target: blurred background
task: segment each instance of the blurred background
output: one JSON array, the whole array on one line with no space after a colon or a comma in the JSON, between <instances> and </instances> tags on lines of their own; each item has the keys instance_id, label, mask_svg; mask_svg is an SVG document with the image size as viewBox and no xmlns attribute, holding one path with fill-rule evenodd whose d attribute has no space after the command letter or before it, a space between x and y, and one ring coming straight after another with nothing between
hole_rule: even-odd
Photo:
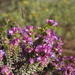
<instances>
[{"instance_id":1,"label":"blurred background","mask_svg":"<svg viewBox=\"0 0 75 75\"><path fill-rule=\"evenodd\" d=\"M62 39L64 43L63 48L63 54L69 56L73 55L74 57L75 55L75 0L0 0L0 26L4 23L4 19L7 18L8 18L13 22L17 22L15 23L22 25L20 26L34 25L34 26L38 25L42 27L44 27L46 24L46 19L53 19L59 23L59 26L58 27L54 27L54 31L55 31L57 35L59 35Z\"/></svg>"}]
</instances>

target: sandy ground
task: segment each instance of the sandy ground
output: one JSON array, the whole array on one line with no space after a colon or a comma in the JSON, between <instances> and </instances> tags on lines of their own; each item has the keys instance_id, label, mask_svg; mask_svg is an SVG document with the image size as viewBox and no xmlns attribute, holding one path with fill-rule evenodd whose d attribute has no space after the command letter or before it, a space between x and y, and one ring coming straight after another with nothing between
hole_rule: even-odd
<instances>
[{"instance_id":1,"label":"sandy ground","mask_svg":"<svg viewBox=\"0 0 75 75\"><path fill-rule=\"evenodd\" d=\"M67 40L66 43L64 40L64 44L62 48L63 48L63 54L69 56L74 56L75 58L75 39L71 40Z\"/></svg>"}]
</instances>

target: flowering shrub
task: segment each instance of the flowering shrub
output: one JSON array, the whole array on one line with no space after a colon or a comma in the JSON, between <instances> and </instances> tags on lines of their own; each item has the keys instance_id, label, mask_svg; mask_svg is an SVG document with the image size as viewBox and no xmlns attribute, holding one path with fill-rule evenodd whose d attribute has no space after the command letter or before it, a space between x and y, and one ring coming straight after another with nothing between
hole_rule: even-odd
<instances>
[{"instance_id":1,"label":"flowering shrub","mask_svg":"<svg viewBox=\"0 0 75 75\"><path fill-rule=\"evenodd\" d=\"M7 28L6 27L9 29L5 29L8 31L4 31L3 34L7 35L1 38L2 42L0 43L4 45L1 45L0 54L0 69L1 75L75 75L75 58L73 56L67 57L62 55L62 46L63 44L61 38L56 35L53 31L52 28L53 26L57 26L59 24L53 20L48 20L48 19L46 20L47 26L44 28L38 27L40 26L32 27L34 26L20 27L19 25L15 26L7 27L9 24L9 19L5 19L6 21L6 25L3 27Z\"/></svg>"}]
</instances>

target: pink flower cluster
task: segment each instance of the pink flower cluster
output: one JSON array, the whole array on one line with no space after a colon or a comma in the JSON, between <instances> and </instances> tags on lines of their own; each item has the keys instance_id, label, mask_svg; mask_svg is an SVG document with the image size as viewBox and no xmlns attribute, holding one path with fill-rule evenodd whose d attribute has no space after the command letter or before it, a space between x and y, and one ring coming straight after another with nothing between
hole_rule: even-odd
<instances>
[{"instance_id":1,"label":"pink flower cluster","mask_svg":"<svg viewBox=\"0 0 75 75\"><path fill-rule=\"evenodd\" d=\"M60 70L62 74L65 75L75 75L75 58L72 56L69 57L63 56L63 59L62 57L58 57L53 61L52 65L54 65L56 69L55 73L54 71L55 75L57 75L59 72Z\"/></svg>"},{"instance_id":2,"label":"pink flower cluster","mask_svg":"<svg viewBox=\"0 0 75 75\"><path fill-rule=\"evenodd\" d=\"M3 64L1 71L2 74L5 75L12 75L14 74L10 73L8 66L4 65Z\"/></svg>"},{"instance_id":3,"label":"pink flower cluster","mask_svg":"<svg viewBox=\"0 0 75 75\"><path fill-rule=\"evenodd\" d=\"M17 26L16 26L8 30L7 31L8 38L9 42L8 44L8 48L10 51L11 56L13 57L15 49L17 49L18 53L19 58L20 57L18 62L20 62L18 63L16 62L13 62L14 64L15 65L15 63L16 63L17 66L21 65L22 64L23 60L21 59L25 58L26 60L27 58L26 63L30 65L34 65L34 63L39 63L39 66L43 68L45 68L49 66L51 72L52 70L53 75L70 75L75 74L75 58L71 56L72 57L68 57L62 56L62 47L63 43L60 37L57 36L53 31L54 30L42 28L38 26L34 27L32 26L28 26L24 28L25 27L20 27L19 25ZM10 73L10 71L8 67L9 66L3 65L1 69L1 74L6 75L12 75L14 74ZM52 26L56 26L59 24L53 20L48 20L47 18L46 23L47 23L51 26L52 24ZM4 55L5 55L5 51L4 50L0 50L0 60L2 60ZM39 75L39 74L35 72L33 75ZM44 75L48 75L47 71L45 74L41 74ZM36 29L37 31L35 34ZM52 68L50 68L50 67L54 67ZM14 66L15 68L17 67ZM22 60L22 62L20 61ZM21 51L18 51L19 50Z\"/></svg>"},{"instance_id":4,"label":"pink flower cluster","mask_svg":"<svg viewBox=\"0 0 75 75\"><path fill-rule=\"evenodd\" d=\"M57 26L58 24L56 21L47 19L46 22L46 23L50 24L54 26Z\"/></svg>"},{"instance_id":5,"label":"pink flower cluster","mask_svg":"<svg viewBox=\"0 0 75 75\"><path fill-rule=\"evenodd\" d=\"M58 55L61 55L62 53L62 49L61 49L63 44L61 38L58 37L53 31L49 29L44 29L46 30L42 33L45 33L44 37L41 32L39 35L38 31L36 34L34 30L36 29L32 26L28 26L25 28L19 27L21 26L17 26L15 27L14 27L7 31L9 36L15 36L16 32L17 33L19 34L19 37L15 37L13 38L14 40L9 41L9 45L12 45L13 47L16 46L20 46L22 50L22 55L23 53L25 57L25 55L30 55L29 59L28 60L30 64L34 64L36 62L40 62L40 65L43 67L47 66L47 65L51 60L56 59L54 58ZM51 23L52 24L55 26L56 26L56 22L52 20L49 20ZM42 27L37 27L36 25L36 28L37 30ZM27 47L28 45L28 49ZM33 52L33 56L32 54Z\"/></svg>"}]
</instances>

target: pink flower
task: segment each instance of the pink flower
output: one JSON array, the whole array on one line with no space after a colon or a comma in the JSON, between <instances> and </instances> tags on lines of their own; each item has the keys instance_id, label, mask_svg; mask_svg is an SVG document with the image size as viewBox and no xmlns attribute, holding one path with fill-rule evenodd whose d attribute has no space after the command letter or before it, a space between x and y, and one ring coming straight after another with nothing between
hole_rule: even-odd
<instances>
[{"instance_id":1,"label":"pink flower","mask_svg":"<svg viewBox=\"0 0 75 75\"><path fill-rule=\"evenodd\" d=\"M11 28L13 29L7 30L8 35L14 35L14 34L19 32L19 29L16 27Z\"/></svg>"},{"instance_id":2,"label":"pink flower","mask_svg":"<svg viewBox=\"0 0 75 75\"><path fill-rule=\"evenodd\" d=\"M32 58L29 59L30 64L33 64L34 63L34 59Z\"/></svg>"},{"instance_id":3,"label":"pink flower","mask_svg":"<svg viewBox=\"0 0 75 75\"><path fill-rule=\"evenodd\" d=\"M8 35L13 35L14 34L13 30L9 30L7 31Z\"/></svg>"},{"instance_id":4,"label":"pink flower","mask_svg":"<svg viewBox=\"0 0 75 75\"><path fill-rule=\"evenodd\" d=\"M53 26L57 26L58 24L56 21L47 19L46 22L47 23L49 23L53 25Z\"/></svg>"},{"instance_id":5,"label":"pink flower","mask_svg":"<svg viewBox=\"0 0 75 75\"><path fill-rule=\"evenodd\" d=\"M33 26L28 26L26 27L28 30L29 31L33 30Z\"/></svg>"},{"instance_id":6,"label":"pink flower","mask_svg":"<svg viewBox=\"0 0 75 75\"><path fill-rule=\"evenodd\" d=\"M52 52L50 52L50 56L51 58L55 58L56 56L56 54Z\"/></svg>"},{"instance_id":7,"label":"pink flower","mask_svg":"<svg viewBox=\"0 0 75 75\"><path fill-rule=\"evenodd\" d=\"M29 53L30 53L35 49L32 47L30 48L29 49Z\"/></svg>"},{"instance_id":8,"label":"pink flower","mask_svg":"<svg viewBox=\"0 0 75 75\"><path fill-rule=\"evenodd\" d=\"M33 41L32 40L32 37L26 36L24 38L24 43L29 42Z\"/></svg>"},{"instance_id":9,"label":"pink flower","mask_svg":"<svg viewBox=\"0 0 75 75\"><path fill-rule=\"evenodd\" d=\"M14 40L10 41L9 45L10 44L14 46L17 46L20 42L20 38L15 38Z\"/></svg>"},{"instance_id":10,"label":"pink flower","mask_svg":"<svg viewBox=\"0 0 75 75\"><path fill-rule=\"evenodd\" d=\"M7 65L3 65L1 71L2 74L5 75L14 75L12 72L11 74Z\"/></svg>"},{"instance_id":11,"label":"pink flower","mask_svg":"<svg viewBox=\"0 0 75 75\"><path fill-rule=\"evenodd\" d=\"M8 74L9 71L8 66L4 65L2 67L1 73L4 75Z\"/></svg>"},{"instance_id":12,"label":"pink flower","mask_svg":"<svg viewBox=\"0 0 75 75\"><path fill-rule=\"evenodd\" d=\"M19 29L17 27L13 27L11 30L15 33L19 33L18 32Z\"/></svg>"},{"instance_id":13,"label":"pink flower","mask_svg":"<svg viewBox=\"0 0 75 75\"><path fill-rule=\"evenodd\" d=\"M5 18L5 21L11 21L7 18Z\"/></svg>"},{"instance_id":14,"label":"pink flower","mask_svg":"<svg viewBox=\"0 0 75 75\"><path fill-rule=\"evenodd\" d=\"M36 61L41 61L42 60L42 56L38 56L36 59Z\"/></svg>"},{"instance_id":15,"label":"pink flower","mask_svg":"<svg viewBox=\"0 0 75 75\"><path fill-rule=\"evenodd\" d=\"M2 60L4 55L5 55L5 54L4 50L0 50L0 60Z\"/></svg>"},{"instance_id":16,"label":"pink flower","mask_svg":"<svg viewBox=\"0 0 75 75\"><path fill-rule=\"evenodd\" d=\"M36 26L37 30L38 29L42 28L40 26Z\"/></svg>"},{"instance_id":17,"label":"pink flower","mask_svg":"<svg viewBox=\"0 0 75 75\"><path fill-rule=\"evenodd\" d=\"M47 65L49 61L48 56L47 58L46 56L42 58L41 63L42 68L43 67L47 66Z\"/></svg>"}]
</instances>

